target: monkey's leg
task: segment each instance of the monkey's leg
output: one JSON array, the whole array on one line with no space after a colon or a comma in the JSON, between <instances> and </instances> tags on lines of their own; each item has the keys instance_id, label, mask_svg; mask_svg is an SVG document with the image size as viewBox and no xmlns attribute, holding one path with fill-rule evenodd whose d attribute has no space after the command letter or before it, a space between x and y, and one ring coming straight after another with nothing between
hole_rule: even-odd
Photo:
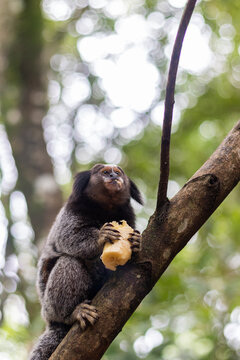
<instances>
[{"instance_id":1,"label":"monkey's leg","mask_svg":"<svg viewBox=\"0 0 240 360\"><path fill-rule=\"evenodd\" d=\"M29 360L46 360L48 359L65 336L70 328L71 327L63 324L50 324L52 325L48 325L45 331L40 337L31 354Z\"/></svg>"},{"instance_id":2,"label":"monkey's leg","mask_svg":"<svg viewBox=\"0 0 240 360\"><path fill-rule=\"evenodd\" d=\"M83 331L89 321L92 325L98 318L97 312L96 308L85 302L90 299L89 298L93 286L93 282L90 275L81 260L68 256L61 256L58 260L50 274L46 288L43 301L42 314L45 319L49 322L54 322L63 323L69 325L73 324L77 320L80 324Z\"/></svg>"}]
</instances>

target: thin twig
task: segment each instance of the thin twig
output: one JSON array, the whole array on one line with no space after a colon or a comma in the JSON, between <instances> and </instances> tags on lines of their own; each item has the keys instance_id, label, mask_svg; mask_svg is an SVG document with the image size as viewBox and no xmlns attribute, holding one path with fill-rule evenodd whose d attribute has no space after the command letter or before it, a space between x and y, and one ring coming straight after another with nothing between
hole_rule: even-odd
<instances>
[{"instance_id":1,"label":"thin twig","mask_svg":"<svg viewBox=\"0 0 240 360\"><path fill-rule=\"evenodd\" d=\"M174 95L176 78L178 67L180 55L185 34L193 12L196 4L197 0L189 0L185 8L179 27L174 46L171 59L168 76L165 101L165 107L163 124L161 146L160 173L160 178L158 192L157 205L157 209L159 209L168 201L167 196L167 190L169 175L169 160L170 142L171 134L172 118L174 102Z\"/></svg>"}]
</instances>

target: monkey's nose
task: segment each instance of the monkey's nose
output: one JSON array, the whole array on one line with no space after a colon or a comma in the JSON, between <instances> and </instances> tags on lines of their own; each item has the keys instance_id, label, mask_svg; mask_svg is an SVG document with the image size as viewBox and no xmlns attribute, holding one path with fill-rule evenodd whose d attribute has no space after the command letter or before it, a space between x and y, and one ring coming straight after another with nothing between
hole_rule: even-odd
<instances>
[{"instance_id":1,"label":"monkey's nose","mask_svg":"<svg viewBox=\"0 0 240 360\"><path fill-rule=\"evenodd\" d=\"M117 177L117 173L116 175L113 171L111 174L110 172L110 178L115 179L117 179L118 175Z\"/></svg>"}]
</instances>

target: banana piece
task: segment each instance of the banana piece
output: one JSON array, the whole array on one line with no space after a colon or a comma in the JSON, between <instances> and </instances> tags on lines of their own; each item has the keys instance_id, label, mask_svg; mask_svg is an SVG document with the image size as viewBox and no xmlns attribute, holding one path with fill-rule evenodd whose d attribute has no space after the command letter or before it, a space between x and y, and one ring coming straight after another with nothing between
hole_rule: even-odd
<instances>
[{"instance_id":1,"label":"banana piece","mask_svg":"<svg viewBox=\"0 0 240 360\"><path fill-rule=\"evenodd\" d=\"M128 239L130 235L134 230L129 226L125 220L123 220L119 223L115 221L111 222L115 229L119 231L121 235L120 240L115 241L113 244L109 243L105 244L101 258L102 262L104 263L105 267L115 272L117 265L123 265L130 259L132 254L131 245Z\"/></svg>"}]
</instances>

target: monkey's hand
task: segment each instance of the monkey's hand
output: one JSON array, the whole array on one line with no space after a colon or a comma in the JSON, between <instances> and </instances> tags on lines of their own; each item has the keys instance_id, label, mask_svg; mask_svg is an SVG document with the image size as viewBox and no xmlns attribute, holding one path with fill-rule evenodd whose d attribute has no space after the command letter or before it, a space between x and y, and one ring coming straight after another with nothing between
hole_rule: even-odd
<instances>
[{"instance_id":1,"label":"monkey's hand","mask_svg":"<svg viewBox=\"0 0 240 360\"><path fill-rule=\"evenodd\" d=\"M138 230L134 230L131 234L130 232L130 237L128 239L129 243L130 241L132 251L135 252L139 252L141 249L141 243L142 237L139 231Z\"/></svg>"},{"instance_id":2,"label":"monkey's hand","mask_svg":"<svg viewBox=\"0 0 240 360\"><path fill-rule=\"evenodd\" d=\"M98 319L100 317L98 316L96 307L93 306L89 304L91 302L87 300L82 303L78 305L75 309L72 314L72 318L74 321L78 321L82 330L83 331L84 331L89 323L93 326Z\"/></svg>"},{"instance_id":3,"label":"monkey's hand","mask_svg":"<svg viewBox=\"0 0 240 360\"><path fill-rule=\"evenodd\" d=\"M119 231L115 229L113 225L110 223L105 223L101 228L100 230L98 242L100 246L102 246L107 242L113 243L115 241L120 239L121 237L121 235Z\"/></svg>"}]
</instances>

